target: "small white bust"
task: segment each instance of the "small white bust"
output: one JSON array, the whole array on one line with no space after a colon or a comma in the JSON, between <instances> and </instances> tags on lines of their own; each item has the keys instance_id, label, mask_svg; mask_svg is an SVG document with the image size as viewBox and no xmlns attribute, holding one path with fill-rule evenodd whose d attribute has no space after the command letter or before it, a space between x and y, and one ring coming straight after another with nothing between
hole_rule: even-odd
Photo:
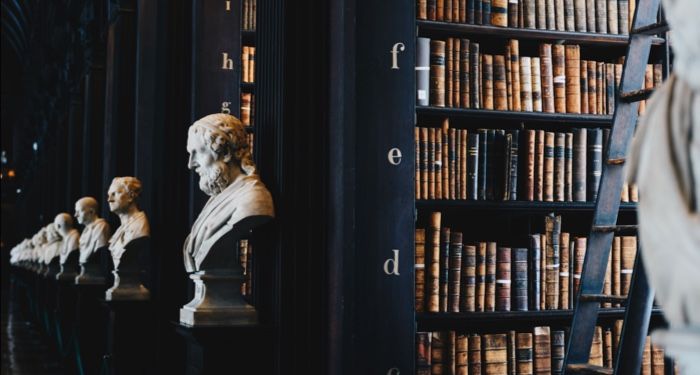
<instances>
[{"instance_id":1,"label":"small white bust","mask_svg":"<svg viewBox=\"0 0 700 375\"><path fill-rule=\"evenodd\" d=\"M114 233L109 241L109 248L111 252L115 268L118 268L121 258L124 253L126 245L138 238L150 236L150 228L148 220L144 212L139 210L137 200L141 192L142 186L140 180L134 177L117 177L113 179L108 191L108 199L110 211L118 215L120 221L120 225Z\"/></svg>"},{"instance_id":2,"label":"small white bust","mask_svg":"<svg viewBox=\"0 0 700 375\"><path fill-rule=\"evenodd\" d=\"M46 234L47 240L43 250L43 262L48 266L54 258L59 254L61 248L62 242L62 238L56 229L54 223L51 223L46 226Z\"/></svg>"},{"instance_id":3,"label":"small white bust","mask_svg":"<svg viewBox=\"0 0 700 375\"><path fill-rule=\"evenodd\" d=\"M79 240L80 234L73 226L73 221L71 216L66 213L59 213L54 220L54 226L63 239L60 249L60 264L64 264L71 252L79 249Z\"/></svg>"},{"instance_id":4,"label":"small white bust","mask_svg":"<svg viewBox=\"0 0 700 375\"><path fill-rule=\"evenodd\" d=\"M75 205L75 216L79 224L84 225L84 228L81 234L79 242L80 254L79 263L82 264L86 263L91 255L98 249L108 245L110 234L110 227L106 220L99 217L97 213L98 207L97 201L91 197L85 197L78 200Z\"/></svg>"},{"instance_id":5,"label":"small white bust","mask_svg":"<svg viewBox=\"0 0 700 375\"><path fill-rule=\"evenodd\" d=\"M43 227L35 234L31 240L33 249L32 250L32 256L31 254L32 261L36 261L42 259L43 252L44 246L46 242L46 229L47 228Z\"/></svg>"}]
</instances>

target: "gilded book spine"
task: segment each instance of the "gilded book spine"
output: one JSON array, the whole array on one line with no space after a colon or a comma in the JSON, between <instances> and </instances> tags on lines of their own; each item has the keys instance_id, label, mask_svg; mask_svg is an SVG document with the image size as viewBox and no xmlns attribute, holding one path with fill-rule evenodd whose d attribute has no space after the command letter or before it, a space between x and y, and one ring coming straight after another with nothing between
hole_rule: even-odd
<instances>
[{"instance_id":1,"label":"gilded book spine","mask_svg":"<svg viewBox=\"0 0 700 375\"><path fill-rule=\"evenodd\" d=\"M520 99L522 108L522 111L526 111L530 112L533 111L532 90L532 79L531 62L530 57L522 56L524 57L520 57Z\"/></svg>"},{"instance_id":2,"label":"gilded book spine","mask_svg":"<svg viewBox=\"0 0 700 375\"><path fill-rule=\"evenodd\" d=\"M580 71L580 47L577 45L567 45L565 48L565 57L566 105L566 111L569 113L581 113L580 104L581 106Z\"/></svg>"},{"instance_id":3,"label":"gilded book spine","mask_svg":"<svg viewBox=\"0 0 700 375\"><path fill-rule=\"evenodd\" d=\"M455 370L454 374L459 375L468 375L468 336L464 334L457 334L455 342Z\"/></svg>"},{"instance_id":4,"label":"gilded book spine","mask_svg":"<svg viewBox=\"0 0 700 375\"><path fill-rule=\"evenodd\" d=\"M528 248L512 248L513 264L513 279L512 292L512 311L528 311Z\"/></svg>"},{"instance_id":5,"label":"gilded book spine","mask_svg":"<svg viewBox=\"0 0 700 375\"><path fill-rule=\"evenodd\" d=\"M491 9L491 24L495 26L508 27L508 4L507 0L492 0Z\"/></svg>"},{"instance_id":6,"label":"gilded book spine","mask_svg":"<svg viewBox=\"0 0 700 375\"><path fill-rule=\"evenodd\" d=\"M496 311L511 311L511 248L505 247L497 247L497 254L496 277Z\"/></svg>"},{"instance_id":7,"label":"gilded book spine","mask_svg":"<svg viewBox=\"0 0 700 375\"><path fill-rule=\"evenodd\" d=\"M449 173L448 180L449 190L447 196L451 199L456 199L457 179L457 170L458 162L456 144L457 130L455 129L449 129L449 153L448 157L449 161Z\"/></svg>"},{"instance_id":8,"label":"gilded book spine","mask_svg":"<svg viewBox=\"0 0 700 375\"><path fill-rule=\"evenodd\" d=\"M574 260L574 265L573 269L574 271L573 280L574 294L577 294L580 284L582 272L583 264L585 257L587 242L587 237L578 237L575 239Z\"/></svg>"},{"instance_id":9,"label":"gilded book spine","mask_svg":"<svg viewBox=\"0 0 700 375\"><path fill-rule=\"evenodd\" d=\"M574 129L573 134L573 200L579 202L586 201L586 196L587 156L587 129Z\"/></svg>"},{"instance_id":10,"label":"gilded book spine","mask_svg":"<svg viewBox=\"0 0 700 375\"><path fill-rule=\"evenodd\" d=\"M512 73L512 65L511 58L510 45L505 45L505 57L506 79L506 84L507 106L508 111L513 109L513 101L512 94L513 96L512 87L512 79L511 81Z\"/></svg>"},{"instance_id":11,"label":"gilded book spine","mask_svg":"<svg viewBox=\"0 0 700 375\"><path fill-rule=\"evenodd\" d=\"M448 312L448 294L449 286L448 288L450 248L450 228L444 227L441 228L440 247L440 287L439 312Z\"/></svg>"},{"instance_id":12,"label":"gilded book spine","mask_svg":"<svg viewBox=\"0 0 700 375\"><path fill-rule=\"evenodd\" d=\"M415 299L416 307L415 305L416 312L423 312L425 309L425 229L415 229L415 289L416 301Z\"/></svg>"},{"instance_id":13,"label":"gilded book spine","mask_svg":"<svg viewBox=\"0 0 700 375\"><path fill-rule=\"evenodd\" d=\"M470 41L467 39L461 39L460 44L461 44L460 49L460 106L463 108L470 108Z\"/></svg>"},{"instance_id":14,"label":"gilded book spine","mask_svg":"<svg viewBox=\"0 0 700 375\"><path fill-rule=\"evenodd\" d=\"M448 287L448 312L459 312L460 296L460 283L461 279L462 257L463 248L462 241L462 233L458 232L452 232L450 239Z\"/></svg>"},{"instance_id":15,"label":"gilded book spine","mask_svg":"<svg viewBox=\"0 0 700 375\"><path fill-rule=\"evenodd\" d=\"M621 238L618 236L614 236L613 241L611 254L612 260L612 295L621 295ZM616 304L616 308L620 306L620 304Z\"/></svg>"},{"instance_id":16,"label":"gilded book spine","mask_svg":"<svg viewBox=\"0 0 700 375\"><path fill-rule=\"evenodd\" d=\"M587 192L586 196L588 201L595 201L597 197L600 180L602 172L602 139L603 133L601 129L588 129L587 140L588 145L587 152Z\"/></svg>"},{"instance_id":17,"label":"gilded book spine","mask_svg":"<svg viewBox=\"0 0 700 375\"><path fill-rule=\"evenodd\" d=\"M533 375L533 339L531 333L517 333L516 346L517 374L520 375Z\"/></svg>"},{"instance_id":18,"label":"gilded book spine","mask_svg":"<svg viewBox=\"0 0 700 375\"><path fill-rule=\"evenodd\" d=\"M508 110L507 85L506 79L505 56L501 55L493 55L493 62L494 86L493 90L494 104L496 110Z\"/></svg>"},{"instance_id":19,"label":"gilded book spine","mask_svg":"<svg viewBox=\"0 0 700 375\"><path fill-rule=\"evenodd\" d=\"M486 334L482 336L483 360L483 369L485 375L492 375L507 374L507 363L508 359L507 352L507 334Z\"/></svg>"},{"instance_id":20,"label":"gilded book spine","mask_svg":"<svg viewBox=\"0 0 700 375\"><path fill-rule=\"evenodd\" d=\"M432 332L431 347L431 374L436 375L447 374L446 367L446 350L447 332Z\"/></svg>"},{"instance_id":21,"label":"gilded book spine","mask_svg":"<svg viewBox=\"0 0 700 375\"><path fill-rule=\"evenodd\" d=\"M435 153L433 161L434 161L434 166L433 168L435 177L434 178L435 184L434 199L442 199L442 186L443 152L443 133L442 129L435 129L435 147L434 151Z\"/></svg>"},{"instance_id":22,"label":"gilded book spine","mask_svg":"<svg viewBox=\"0 0 700 375\"><path fill-rule=\"evenodd\" d=\"M442 139L441 154L441 181L440 197L444 199L450 199L450 151L449 132L450 134L449 119L445 118L442 124L441 135Z\"/></svg>"},{"instance_id":23,"label":"gilded book spine","mask_svg":"<svg viewBox=\"0 0 700 375\"><path fill-rule=\"evenodd\" d=\"M486 267L485 282L485 300L484 311L495 311L496 297L496 274L497 252L497 244L494 242L487 242L485 265Z\"/></svg>"},{"instance_id":24,"label":"gilded book spine","mask_svg":"<svg viewBox=\"0 0 700 375\"><path fill-rule=\"evenodd\" d=\"M560 261L559 278L560 294L559 309L570 309L569 300L570 300L569 293L569 268L570 270L569 247L570 237L569 233L562 232L560 238Z\"/></svg>"},{"instance_id":25,"label":"gilded book spine","mask_svg":"<svg viewBox=\"0 0 700 375\"><path fill-rule=\"evenodd\" d=\"M431 375L431 333L427 332L416 332L416 375Z\"/></svg>"},{"instance_id":26,"label":"gilded book spine","mask_svg":"<svg viewBox=\"0 0 700 375\"><path fill-rule=\"evenodd\" d=\"M581 102L580 106L581 110L581 113L585 114L589 114L589 107L588 102L589 98L588 93L588 60L581 60L580 67L580 92Z\"/></svg>"},{"instance_id":27,"label":"gilded book spine","mask_svg":"<svg viewBox=\"0 0 700 375\"><path fill-rule=\"evenodd\" d=\"M545 132L544 149L544 164L543 195L544 201L553 201L554 183L554 138L555 133L551 132Z\"/></svg>"},{"instance_id":28,"label":"gilded book spine","mask_svg":"<svg viewBox=\"0 0 700 375\"><path fill-rule=\"evenodd\" d=\"M532 93L533 111L541 112L543 109L542 105L541 82L541 65L539 57L531 57Z\"/></svg>"},{"instance_id":29,"label":"gilded book spine","mask_svg":"<svg viewBox=\"0 0 700 375\"><path fill-rule=\"evenodd\" d=\"M600 326L596 326L591 348L589 359L589 364L600 366L604 366L603 359L603 350L602 333L602 329Z\"/></svg>"},{"instance_id":30,"label":"gilded book spine","mask_svg":"<svg viewBox=\"0 0 700 375\"><path fill-rule=\"evenodd\" d=\"M535 201L543 201L544 195L544 182L545 178L544 173L545 144L545 134L544 130L536 130L535 141Z\"/></svg>"},{"instance_id":31,"label":"gilded book spine","mask_svg":"<svg viewBox=\"0 0 700 375\"><path fill-rule=\"evenodd\" d=\"M428 293L428 304L427 308L428 312L440 312L440 306L439 299L440 293L440 236L441 214L440 212L432 212L430 218L430 224L428 233L430 236L430 240L429 244L430 248L430 270L428 280L429 284Z\"/></svg>"},{"instance_id":32,"label":"gilded book spine","mask_svg":"<svg viewBox=\"0 0 700 375\"><path fill-rule=\"evenodd\" d=\"M480 64L479 43L470 42L470 51L469 55L470 61L470 79L469 77L470 85L470 108L476 109L480 109L480 93L481 87Z\"/></svg>"},{"instance_id":33,"label":"gilded book spine","mask_svg":"<svg viewBox=\"0 0 700 375\"><path fill-rule=\"evenodd\" d=\"M480 312L485 311L486 280L486 260L487 246L486 242L480 242L478 245L476 257L476 292L475 311Z\"/></svg>"},{"instance_id":34,"label":"gilded book spine","mask_svg":"<svg viewBox=\"0 0 700 375\"><path fill-rule=\"evenodd\" d=\"M452 88L452 107L460 107L461 97L461 39L454 39L453 44L453 51L452 55L453 61Z\"/></svg>"},{"instance_id":35,"label":"gilded book spine","mask_svg":"<svg viewBox=\"0 0 700 375\"><path fill-rule=\"evenodd\" d=\"M469 374L471 375L476 374L482 374L482 369L481 340L481 336L475 334L471 334L468 339Z\"/></svg>"},{"instance_id":36,"label":"gilded book spine","mask_svg":"<svg viewBox=\"0 0 700 375\"><path fill-rule=\"evenodd\" d=\"M511 39L509 43L511 58L511 75L510 79L512 88L513 111L521 111L521 102L519 93L521 92L520 73L520 67L519 44L518 40Z\"/></svg>"},{"instance_id":37,"label":"gilded book spine","mask_svg":"<svg viewBox=\"0 0 700 375\"><path fill-rule=\"evenodd\" d=\"M552 45L547 43L542 43L539 48L540 59L541 85L542 109L544 112L553 113L555 110L554 102L553 83L552 50Z\"/></svg>"},{"instance_id":38,"label":"gilded book spine","mask_svg":"<svg viewBox=\"0 0 700 375\"><path fill-rule=\"evenodd\" d=\"M467 160L468 180L467 185L468 189L469 199L474 200L478 200L478 186L479 164L479 138L480 134L476 133L472 133L468 135L468 155Z\"/></svg>"},{"instance_id":39,"label":"gilded book spine","mask_svg":"<svg viewBox=\"0 0 700 375\"><path fill-rule=\"evenodd\" d=\"M460 130L459 134L460 140L460 175L460 186L459 193L460 199L467 199L467 165L468 139L469 135L467 130Z\"/></svg>"},{"instance_id":40,"label":"gilded book spine","mask_svg":"<svg viewBox=\"0 0 700 375\"><path fill-rule=\"evenodd\" d=\"M621 285L621 295L626 296L629 292L637 249L637 238L634 236L621 236L621 267L620 271Z\"/></svg>"},{"instance_id":41,"label":"gilded book spine","mask_svg":"<svg viewBox=\"0 0 700 375\"><path fill-rule=\"evenodd\" d=\"M428 148L429 139L428 128L420 128L421 155L421 163L420 170L421 178L420 176L421 184L421 199L428 199L428 160L429 146Z\"/></svg>"},{"instance_id":42,"label":"gilded book spine","mask_svg":"<svg viewBox=\"0 0 700 375\"><path fill-rule=\"evenodd\" d=\"M564 0L564 23L566 31L575 31L575 11L574 0Z\"/></svg>"},{"instance_id":43,"label":"gilded book spine","mask_svg":"<svg viewBox=\"0 0 700 375\"><path fill-rule=\"evenodd\" d=\"M454 38L447 38L445 48L445 82L444 86L445 94L444 92L445 104L446 107L453 107L452 86L453 82L454 64L454 59L453 55L454 49Z\"/></svg>"},{"instance_id":44,"label":"gilded book spine","mask_svg":"<svg viewBox=\"0 0 700 375\"><path fill-rule=\"evenodd\" d=\"M550 327L535 327L533 336L534 338L534 374L551 374L551 359L550 336Z\"/></svg>"},{"instance_id":45,"label":"gilded book spine","mask_svg":"<svg viewBox=\"0 0 700 375\"><path fill-rule=\"evenodd\" d=\"M529 309L535 311L540 310L541 290L541 249L540 234L535 234L530 236L530 264L528 272L529 296Z\"/></svg>"},{"instance_id":46,"label":"gilded book spine","mask_svg":"<svg viewBox=\"0 0 700 375\"><path fill-rule=\"evenodd\" d=\"M436 133L434 128L429 128L428 131L428 189L428 199L435 199L435 159L436 137Z\"/></svg>"},{"instance_id":47,"label":"gilded book spine","mask_svg":"<svg viewBox=\"0 0 700 375\"><path fill-rule=\"evenodd\" d=\"M564 200L565 167L565 139L566 137L564 133L557 132L555 133L554 146L554 201L560 202Z\"/></svg>"},{"instance_id":48,"label":"gilded book spine","mask_svg":"<svg viewBox=\"0 0 700 375\"><path fill-rule=\"evenodd\" d=\"M482 92L483 98L483 108L492 110L494 107L493 84L493 56L489 54L482 54L482 66L483 80L482 78L483 88Z\"/></svg>"},{"instance_id":49,"label":"gilded book spine","mask_svg":"<svg viewBox=\"0 0 700 375\"><path fill-rule=\"evenodd\" d=\"M565 60L565 46L561 45L552 45L553 75L554 108L557 113L567 113L566 100L566 85L565 66L566 68Z\"/></svg>"},{"instance_id":50,"label":"gilded book spine","mask_svg":"<svg viewBox=\"0 0 700 375\"><path fill-rule=\"evenodd\" d=\"M565 354L565 336L564 331L559 330L555 330L551 332L551 354L552 366L551 370L553 375L562 374Z\"/></svg>"},{"instance_id":51,"label":"gilded book spine","mask_svg":"<svg viewBox=\"0 0 700 375\"><path fill-rule=\"evenodd\" d=\"M445 42L438 40L431 40L430 45L430 84L429 101L432 106L445 107Z\"/></svg>"},{"instance_id":52,"label":"gilded book spine","mask_svg":"<svg viewBox=\"0 0 700 375\"><path fill-rule=\"evenodd\" d=\"M534 201L535 183L535 130L529 129L525 129L525 140L524 145L526 145L526 158L525 162L526 166L526 183L524 191L525 193L524 200L530 201Z\"/></svg>"},{"instance_id":53,"label":"gilded book spine","mask_svg":"<svg viewBox=\"0 0 700 375\"><path fill-rule=\"evenodd\" d=\"M465 245L464 247L461 290L461 303L460 310L463 312L471 312L475 311L476 275L476 267L477 263L476 261L477 247L473 245Z\"/></svg>"},{"instance_id":54,"label":"gilded book spine","mask_svg":"<svg viewBox=\"0 0 700 375\"><path fill-rule=\"evenodd\" d=\"M569 202L573 200L573 133L565 133L565 151L564 149L565 156L565 201Z\"/></svg>"}]
</instances>

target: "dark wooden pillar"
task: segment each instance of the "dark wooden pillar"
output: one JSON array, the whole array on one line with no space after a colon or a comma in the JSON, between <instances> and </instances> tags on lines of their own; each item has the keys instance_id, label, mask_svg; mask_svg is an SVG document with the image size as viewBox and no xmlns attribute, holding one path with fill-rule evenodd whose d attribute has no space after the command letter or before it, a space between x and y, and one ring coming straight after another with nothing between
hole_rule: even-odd
<instances>
[{"instance_id":1,"label":"dark wooden pillar","mask_svg":"<svg viewBox=\"0 0 700 375\"><path fill-rule=\"evenodd\" d=\"M82 162L84 155L83 144L82 140L83 134L83 94L82 96L83 86L81 81L70 94L70 103L66 133L67 133L66 166L67 172L65 178L66 189L64 202L65 210L72 215L75 201L80 198L81 194Z\"/></svg>"},{"instance_id":2,"label":"dark wooden pillar","mask_svg":"<svg viewBox=\"0 0 700 375\"><path fill-rule=\"evenodd\" d=\"M103 152L104 148L103 137L105 118L104 112L105 98L105 75L104 56L100 56L93 64L84 79L84 102L82 145L82 171L81 188L82 196L92 196L100 202L106 199L106 191L102 191L102 182ZM106 211L100 214L105 215Z\"/></svg>"}]
</instances>

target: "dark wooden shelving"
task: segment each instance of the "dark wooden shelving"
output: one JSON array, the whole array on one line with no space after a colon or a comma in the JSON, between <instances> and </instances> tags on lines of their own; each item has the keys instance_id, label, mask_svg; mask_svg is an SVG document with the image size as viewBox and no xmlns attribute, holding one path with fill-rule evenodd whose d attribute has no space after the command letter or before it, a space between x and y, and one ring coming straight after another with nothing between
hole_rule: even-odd
<instances>
[{"instance_id":1,"label":"dark wooden shelving","mask_svg":"<svg viewBox=\"0 0 700 375\"><path fill-rule=\"evenodd\" d=\"M454 108L423 106L416 106L416 114L420 116L427 116L457 118L471 118L484 119L498 121L506 120L528 122L553 123L569 123L578 125L611 126L612 122L612 115L598 115L566 113L528 112L505 111L478 109ZM474 126L483 127L483 123L478 123Z\"/></svg>"},{"instance_id":2,"label":"dark wooden shelving","mask_svg":"<svg viewBox=\"0 0 700 375\"><path fill-rule=\"evenodd\" d=\"M253 30L242 30L241 33L241 37L244 45L247 45L251 43L254 44L255 42L256 36L256 32Z\"/></svg>"},{"instance_id":3,"label":"dark wooden shelving","mask_svg":"<svg viewBox=\"0 0 700 375\"><path fill-rule=\"evenodd\" d=\"M519 211L536 213L551 212L588 212L593 213L595 206L595 202L542 202L516 201L452 200L416 200L416 209L426 209L442 211L447 210L487 210L492 211L515 212ZM625 212L632 212L636 211L636 203L620 203L620 211Z\"/></svg>"},{"instance_id":4,"label":"dark wooden shelving","mask_svg":"<svg viewBox=\"0 0 700 375\"><path fill-rule=\"evenodd\" d=\"M241 90L245 92L254 92L255 87L255 83L241 82Z\"/></svg>"},{"instance_id":5,"label":"dark wooden shelving","mask_svg":"<svg viewBox=\"0 0 700 375\"><path fill-rule=\"evenodd\" d=\"M463 330L493 332L512 329L521 329L526 326L531 327L541 325L556 326L561 327L570 325L573 318L574 310L552 310L530 311L490 312L448 313L416 313L417 331L456 330ZM623 308L608 308L600 310L599 321L604 322L609 322L619 319L623 319L625 311ZM653 308L651 324L655 326L662 326L666 324L661 309Z\"/></svg>"},{"instance_id":6,"label":"dark wooden shelving","mask_svg":"<svg viewBox=\"0 0 700 375\"><path fill-rule=\"evenodd\" d=\"M432 21L418 20L416 23L419 28L419 35L423 36L452 35L458 34L463 35L481 35L506 39L527 39L541 41L556 41L573 42L583 45L606 46L615 46L626 47L629 39L629 35L621 35L581 32L559 31L534 29L512 28L483 25L466 24ZM664 42L664 38L657 37L652 41L653 45L662 45Z\"/></svg>"}]
</instances>

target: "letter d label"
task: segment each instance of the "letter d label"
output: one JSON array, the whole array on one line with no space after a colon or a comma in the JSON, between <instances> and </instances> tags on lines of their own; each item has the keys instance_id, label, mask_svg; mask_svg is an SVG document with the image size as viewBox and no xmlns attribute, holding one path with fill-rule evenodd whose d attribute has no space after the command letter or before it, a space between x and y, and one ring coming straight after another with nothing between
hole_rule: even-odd
<instances>
[{"instance_id":1,"label":"letter d label","mask_svg":"<svg viewBox=\"0 0 700 375\"><path fill-rule=\"evenodd\" d=\"M396 249L392 250L393 254L393 258L391 258L387 259L384 263L383 269L386 274L389 275L399 275L399 268L398 264L399 258L399 250Z\"/></svg>"}]
</instances>

